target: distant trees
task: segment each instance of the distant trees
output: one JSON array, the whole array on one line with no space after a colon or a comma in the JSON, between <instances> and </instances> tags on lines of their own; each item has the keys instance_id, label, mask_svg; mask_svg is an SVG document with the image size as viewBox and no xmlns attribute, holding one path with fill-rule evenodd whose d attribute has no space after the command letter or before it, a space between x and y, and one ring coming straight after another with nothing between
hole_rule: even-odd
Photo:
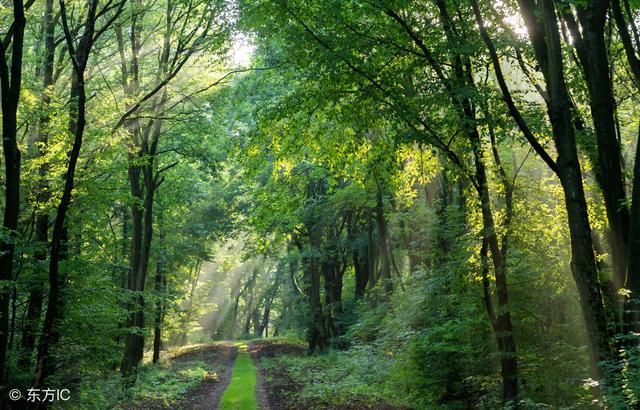
<instances>
[{"instance_id":1,"label":"distant trees","mask_svg":"<svg viewBox=\"0 0 640 410\"><path fill-rule=\"evenodd\" d=\"M169 0L158 4L147 4L141 1L131 2L130 7L131 17L128 27L121 25L116 26L116 41L120 58L121 85L123 93L128 102L116 126L124 126L130 135L128 176L131 196L131 254L127 288L137 294L130 304L129 333L126 338L126 345L121 370L124 376L130 376L142 359L144 347L144 335L140 332L144 327L144 298L143 293L150 261L154 218L153 206L156 192L163 181L162 173L175 166L178 162L158 167L159 146L166 112L170 105L179 104L182 97L174 98L167 87L194 55L219 43L226 30L223 20L218 20L224 5L198 1L191 1L184 3ZM155 53L141 52L146 48L154 48Z\"/></svg>"}]
</instances>

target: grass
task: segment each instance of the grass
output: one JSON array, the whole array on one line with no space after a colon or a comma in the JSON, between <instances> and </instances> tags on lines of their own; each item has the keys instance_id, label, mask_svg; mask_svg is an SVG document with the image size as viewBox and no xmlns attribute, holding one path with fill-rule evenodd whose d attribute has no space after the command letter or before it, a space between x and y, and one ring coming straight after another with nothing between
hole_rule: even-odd
<instances>
[{"instance_id":1,"label":"grass","mask_svg":"<svg viewBox=\"0 0 640 410\"><path fill-rule=\"evenodd\" d=\"M311 410L346 407L351 408L375 409L385 406L398 406L398 408L426 408L404 399L403 392L393 380L402 375L395 375L397 359L368 347L358 346L346 351L330 350L322 355L293 355L285 354L261 358L261 365L265 372L265 382L280 386L281 381L285 381L284 389L286 396L282 399L298 408L303 408ZM293 390L286 390L293 382L297 385Z\"/></svg>"},{"instance_id":2,"label":"grass","mask_svg":"<svg viewBox=\"0 0 640 410\"><path fill-rule=\"evenodd\" d=\"M72 410L95 409L152 408L162 408L175 406L199 387L204 380L219 380L218 374L227 364L210 361L215 356L195 355L185 359L183 355L208 347L210 343L173 348L166 351L158 364L150 364L151 356L145 357L145 363L140 365L136 384L127 391L123 391L123 381L119 372L112 372L87 376L83 380L82 384L72 390L71 401L55 403L51 408Z\"/></svg>"},{"instance_id":3,"label":"grass","mask_svg":"<svg viewBox=\"0 0 640 410\"><path fill-rule=\"evenodd\" d=\"M191 391L195 389L208 377L217 377L211 367L206 363L200 360L194 360L176 363L167 361L158 365L145 364L140 367L136 384L124 394L122 387L122 378L118 372L105 379L95 380L91 383L73 391L72 400L68 402L59 402L52 408L77 409L102 409L141 408L166 406L167 407L175 405Z\"/></svg>"},{"instance_id":4,"label":"grass","mask_svg":"<svg viewBox=\"0 0 640 410\"><path fill-rule=\"evenodd\" d=\"M220 410L257 410L256 391L256 368L247 350L247 345L242 343L238 345L238 354L232 372L231 381L220 401Z\"/></svg>"}]
</instances>

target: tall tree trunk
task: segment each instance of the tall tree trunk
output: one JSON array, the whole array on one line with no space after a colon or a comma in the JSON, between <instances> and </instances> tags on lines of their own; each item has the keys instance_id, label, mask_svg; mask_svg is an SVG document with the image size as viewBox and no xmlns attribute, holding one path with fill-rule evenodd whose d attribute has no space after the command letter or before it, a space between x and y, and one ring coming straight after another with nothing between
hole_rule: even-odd
<instances>
[{"instance_id":1,"label":"tall tree trunk","mask_svg":"<svg viewBox=\"0 0 640 410\"><path fill-rule=\"evenodd\" d=\"M368 241L363 242L361 239L363 232L358 230L359 222L354 212L354 216L347 227L349 239L352 249L352 263L354 267L355 275L355 295L356 299L360 299L364 297L369 279L369 256L368 252L369 246Z\"/></svg>"},{"instance_id":2,"label":"tall tree trunk","mask_svg":"<svg viewBox=\"0 0 640 410\"><path fill-rule=\"evenodd\" d=\"M200 276L200 273L202 261L198 260L195 265L191 274L189 282L190 286L189 295L185 307L186 312L182 324L180 339L180 346L183 346L187 344L187 339L189 328L188 328L192 318L193 312L193 303Z\"/></svg>"},{"instance_id":3,"label":"tall tree trunk","mask_svg":"<svg viewBox=\"0 0 640 410\"><path fill-rule=\"evenodd\" d=\"M163 288L166 281L164 270L163 259L162 255L158 254L156 264L155 287L156 299L154 330L153 353L153 363L158 363L160 356L160 351L162 348L162 335L163 319L164 301L166 289Z\"/></svg>"},{"instance_id":4,"label":"tall tree trunk","mask_svg":"<svg viewBox=\"0 0 640 410\"><path fill-rule=\"evenodd\" d=\"M307 334L307 338L310 352L321 351L325 349L327 344L327 338L325 326L325 319L320 296L321 291L320 287L321 269L320 257L322 236L322 229L319 225L319 221L311 221L310 225L308 225L309 237L310 256L305 257L305 268L307 271L305 285L305 294L307 295L310 309L309 324Z\"/></svg>"},{"instance_id":5,"label":"tall tree trunk","mask_svg":"<svg viewBox=\"0 0 640 410\"><path fill-rule=\"evenodd\" d=\"M130 211L131 215L131 243L129 272L127 282L127 287L135 296L129 303L128 309L129 313L127 324L128 331L125 336L124 354L120 369L127 385L134 384L136 377L135 371L143 356L144 344L144 338L142 334L144 327L144 299L142 293L146 276L146 271L141 271L144 248L144 212L145 200L143 183L141 182L142 166L137 163L146 154L141 147L143 141L141 127L139 119L133 119L126 122L126 127L131 135L132 140L129 157L128 177L130 193L133 200ZM130 70L128 70L124 55L124 47L121 27L117 27L116 32L121 59L122 82L125 95L130 98L135 99L140 87L140 78L138 57L141 49L140 38L140 23L143 13L132 12L130 33L131 49ZM138 8L141 4L139 0L133 0L132 7Z\"/></svg>"},{"instance_id":6,"label":"tall tree trunk","mask_svg":"<svg viewBox=\"0 0 640 410\"><path fill-rule=\"evenodd\" d=\"M271 308L277 294L281 281L281 279L284 273L284 263L281 261L277 264L276 271L274 282L266 299L263 313L263 317L261 321L259 333L261 336L264 332L264 337L268 339L268 329L270 317Z\"/></svg>"},{"instance_id":7,"label":"tall tree trunk","mask_svg":"<svg viewBox=\"0 0 640 410\"><path fill-rule=\"evenodd\" d=\"M293 234L293 240L287 243L287 257L289 260L289 273L292 289L297 296L305 296L303 290L299 286L296 277L298 270L298 263L299 265L298 255L292 253L292 242L293 242L300 252L302 252L302 246L296 234Z\"/></svg>"},{"instance_id":8,"label":"tall tree trunk","mask_svg":"<svg viewBox=\"0 0 640 410\"><path fill-rule=\"evenodd\" d=\"M338 335L336 323L335 306L337 302L334 298L334 287L336 286L335 269L335 264L331 261L325 261L321 263L321 272L324 282L324 308L325 306L324 312L325 328L327 332L327 338L335 337ZM331 257L325 254L325 258Z\"/></svg>"},{"instance_id":9,"label":"tall tree trunk","mask_svg":"<svg viewBox=\"0 0 640 410\"><path fill-rule=\"evenodd\" d=\"M36 141L39 156L45 156L48 143L48 128L50 120L49 106L51 99L52 88L54 84L53 71L55 52L55 28L53 16L53 0L45 0L45 8L43 20L44 51L42 69L43 84L41 110L37 132ZM38 280L32 287L29 294L29 303L21 340L22 354L20 360L20 366L25 369L31 365L32 354L35 347L36 335L42 311L44 291L42 283ZM49 216L47 211L41 211L36 214L35 229L35 238L38 248L35 253L35 258L38 263L38 272L43 265L47 255ZM37 200L40 205L49 200L48 187L44 181L48 168L47 164L42 164L39 168L39 176L42 180L39 184Z\"/></svg>"},{"instance_id":10,"label":"tall tree trunk","mask_svg":"<svg viewBox=\"0 0 640 410\"><path fill-rule=\"evenodd\" d=\"M135 292L135 297L129 304L129 315L127 325L129 332L125 337L124 357L121 366L121 372L126 377L133 377L134 370L142 359L144 346L144 338L141 333L144 326L144 300L141 293L143 289L138 286L145 283L140 276L140 270L143 248L143 209L137 201L131 205L131 252L129 274L127 282L128 289ZM128 171L130 190L133 198L139 201L143 200L142 188L140 182L140 168L136 166L130 166Z\"/></svg>"},{"instance_id":11,"label":"tall tree trunk","mask_svg":"<svg viewBox=\"0 0 640 410\"><path fill-rule=\"evenodd\" d=\"M503 381L503 399L505 403L518 404L518 365L516 353L516 345L513 333L513 328L508 301L506 254L506 235L503 239L504 252L499 243L492 211L490 196L480 137L475 128L468 130L474 154L478 194L480 198L483 227L483 236L490 252L494 270L498 303L498 312L495 324L495 332L501 355L501 373ZM476 119L469 107L467 111L467 120Z\"/></svg>"},{"instance_id":12,"label":"tall tree trunk","mask_svg":"<svg viewBox=\"0 0 640 410\"><path fill-rule=\"evenodd\" d=\"M91 1L89 7L82 38L76 49L73 43L71 30L69 30L64 3L60 2L66 40L70 55L73 61L73 71L71 81L70 103L69 110L69 132L75 137L69 156L63 191L57 210L52 233L49 266L49 297L40 340L34 386L40 387L47 377L54 372L55 364L50 356L52 347L57 344L59 336L58 324L63 314L63 300L62 293L66 280L65 275L59 272L59 262L66 257L66 216L71 203L76 168L82 144L86 119L85 109L86 101L84 73L94 38L95 21L97 8L97 1Z\"/></svg>"},{"instance_id":13,"label":"tall tree trunk","mask_svg":"<svg viewBox=\"0 0 640 410\"><path fill-rule=\"evenodd\" d=\"M252 314L254 311L255 291L255 287L258 270L257 265L253 270L250 278L247 285L245 297L245 311L243 331L245 336L249 336L251 324L252 318Z\"/></svg>"},{"instance_id":14,"label":"tall tree trunk","mask_svg":"<svg viewBox=\"0 0 640 410\"><path fill-rule=\"evenodd\" d=\"M501 247L491 206L491 201L481 137L478 128L476 116L476 109L470 97L457 95L456 87L463 87L476 89L469 57L452 51L453 71L453 80L450 84L450 97L459 114L474 157L475 175L474 185L480 200L483 229L483 240L486 244L490 253L494 271L498 304L498 312L496 320L496 336L501 355L501 374L503 382L503 403L518 406L518 364L515 341L508 297L506 254L507 248L507 234L503 239L503 247ZM456 43L460 41L460 32L454 30L454 22L450 15L444 0L436 0L443 28L452 50L456 50ZM497 152L494 152L499 169L503 170ZM511 206L510 189L506 190L506 199Z\"/></svg>"},{"instance_id":15,"label":"tall tree trunk","mask_svg":"<svg viewBox=\"0 0 640 410\"><path fill-rule=\"evenodd\" d=\"M603 374L597 363L610 360L612 356L609 341L607 317L601 292L595 258L580 165L577 152L574 125L572 121L571 102L569 98L564 77L563 64L556 11L552 0L541 0L539 9L532 0L518 0L521 14L526 24L536 57L545 78L548 90L548 114L558 155L557 164L557 172L563 189L568 217L572 253L571 269L579 292L581 307L586 328L592 374L595 379L602 380Z\"/></svg>"},{"instance_id":16,"label":"tall tree trunk","mask_svg":"<svg viewBox=\"0 0 640 410\"><path fill-rule=\"evenodd\" d=\"M589 103L596 135L598 156L596 166L599 172L598 182L602 191L610 230L609 241L611 246L613 266L613 284L616 292L624 286L628 260L628 246L629 212L624 184L622 156L615 120L615 109L616 105L613 93L612 75L608 61L608 56L604 33L609 1L591 0L584 3L576 3L577 15L582 29L575 23L573 13L568 9L563 13L576 47L578 57L585 75L589 97Z\"/></svg>"},{"instance_id":17,"label":"tall tree trunk","mask_svg":"<svg viewBox=\"0 0 640 410\"><path fill-rule=\"evenodd\" d=\"M66 11L66 5L64 0L60 0L60 15L67 47L72 63L72 69L69 114L69 131L74 137L73 145L69 155L63 190L57 210L52 233L49 266L49 297L39 345L34 384L35 388L41 386L47 377L52 374L55 367L54 362L50 356L51 348L56 345L59 335L58 323L62 317L63 300L62 293L66 278L59 270L59 261L66 257L67 241L66 217L71 203L77 164L83 140L84 130L86 123L86 112L85 73L91 50L98 36L105 31L107 26L96 35L96 21L99 15L98 10L98 0L90 0L87 5L87 10L85 20L82 26L84 30L77 43L74 41L75 33L70 29ZM114 20L121 12L124 1L123 0L115 10Z\"/></svg>"},{"instance_id":18,"label":"tall tree trunk","mask_svg":"<svg viewBox=\"0 0 640 410\"><path fill-rule=\"evenodd\" d=\"M128 326L131 331L126 335L124 354L121 369L122 375L135 381L135 371L143 358L144 340L144 291L152 244L154 215L153 210L155 193L162 180L157 169L157 150L163 121L161 113L168 98L166 87L163 87L160 96L155 95L151 101L152 118L144 124L140 119L127 119L125 123L131 135L131 151L128 172L130 191L135 201L131 204L132 224L132 236L131 259L128 284L130 290L136 291L136 301L131 304ZM131 57L128 68L125 58L122 28L118 28L116 33L121 61L122 83L126 95L133 98L138 98L137 94L140 90L140 72L139 55L142 47L141 33L143 13L135 14L131 24L130 36L131 46ZM156 77L156 84L162 84L168 72L174 7L172 2L168 1L166 6L163 44L158 61L158 69ZM141 0L135 0L134 5L140 8ZM133 109L134 105L130 105L127 110Z\"/></svg>"},{"instance_id":19,"label":"tall tree trunk","mask_svg":"<svg viewBox=\"0 0 640 410\"><path fill-rule=\"evenodd\" d=\"M373 223L372 219L371 212L367 212L366 219L367 217L367 230L366 253L367 263L366 263L368 283L369 289L373 289L377 282L377 278L375 266L375 261L376 255L374 243L374 234Z\"/></svg>"},{"instance_id":20,"label":"tall tree trunk","mask_svg":"<svg viewBox=\"0 0 640 410\"><path fill-rule=\"evenodd\" d=\"M640 254L640 128L636 142L636 150L632 186L628 236L628 245L627 254L629 258L628 263L625 287L631 291L631 295L625 308L625 322L628 328L627 335L637 340L636 334L640 334L640 258L636 257ZM630 25L637 38L637 30L634 19L628 13L629 21L625 19L619 0L611 0L611 8L632 74L635 80L636 87L640 88L640 62L627 25ZM625 2L628 11L629 3ZM636 48L640 45L636 42Z\"/></svg>"},{"instance_id":21,"label":"tall tree trunk","mask_svg":"<svg viewBox=\"0 0 640 410\"><path fill-rule=\"evenodd\" d=\"M627 283L627 287L631 292L631 296L626 310L628 311L626 319L629 329L628 334L635 336L636 344L640 333L640 256L640 221L640 138L636 140L636 148L634 168L634 174L631 198L632 199L631 212L629 231L629 246L628 255L632 256L629 261ZM640 136L640 128L638 135Z\"/></svg>"},{"instance_id":22,"label":"tall tree trunk","mask_svg":"<svg viewBox=\"0 0 640 410\"><path fill-rule=\"evenodd\" d=\"M533 135L515 105L503 76L496 51L483 23L477 3L473 0L472 5L481 30L481 35L489 50L496 75L505 101L512 116L528 141L538 154L559 177L563 188L569 223L572 256L571 269L579 292L584 321L586 326L592 373L593 377L599 380L604 376L597 363L611 359L611 352L608 339L607 317L598 277L598 273L594 255L592 238L582 180L582 176L577 151L573 116L571 110L573 106L566 88L556 13L553 0L542 0L538 4L530 0L519 0L520 14L525 22L537 61L544 76L548 91L545 97L558 156L557 162L553 161Z\"/></svg>"},{"instance_id":23,"label":"tall tree trunk","mask_svg":"<svg viewBox=\"0 0 640 410\"><path fill-rule=\"evenodd\" d=\"M380 185L378 183L378 189L376 195L376 217L377 227L378 249L380 257L380 268L379 279L384 280L384 287L385 291L390 292L393 290L393 284L391 278L391 256L389 250L389 243L386 218L384 212L384 208L382 194Z\"/></svg>"},{"instance_id":24,"label":"tall tree trunk","mask_svg":"<svg viewBox=\"0 0 640 410\"><path fill-rule=\"evenodd\" d=\"M8 64L8 56L6 48L9 44L4 44L4 39L0 39L0 82L2 113L2 128L3 150L5 170L5 189L3 225L3 239L0 243L0 387L5 384L7 377L7 358L9 327L9 307L13 284L13 264L16 235L18 224L20 201L20 173L21 155L17 143L17 112L20 95L22 70L22 61L24 30L26 22L22 0L13 0L13 31L10 39L11 51L11 62Z\"/></svg>"}]
</instances>

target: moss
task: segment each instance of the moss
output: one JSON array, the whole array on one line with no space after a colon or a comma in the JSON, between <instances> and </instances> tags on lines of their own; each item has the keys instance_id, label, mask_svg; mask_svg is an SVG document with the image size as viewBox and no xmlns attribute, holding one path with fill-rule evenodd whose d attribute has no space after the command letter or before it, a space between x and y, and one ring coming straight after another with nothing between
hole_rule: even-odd
<instances>
[{"instance_id":1,"label":"moss","mask_svg":"<svg viewBox=\"0 0 640 410\"><path fill-rule=\"evenodd\" d=\"M224 394L221 400L219 408L222 410L253 410L257 409L256 392L256 368L247 350L247 344L238 344L239 349L237 358L233 367L231 381Z\"/></svg>"}]
</instances>

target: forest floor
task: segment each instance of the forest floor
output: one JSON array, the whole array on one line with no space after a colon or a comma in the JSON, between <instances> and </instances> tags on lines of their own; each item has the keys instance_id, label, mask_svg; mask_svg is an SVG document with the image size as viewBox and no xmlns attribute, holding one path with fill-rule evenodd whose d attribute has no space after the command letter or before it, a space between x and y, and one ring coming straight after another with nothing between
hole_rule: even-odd
<instances>
[{"instance_id":1,"label":"forest floor","mask_svg":"<svg viewBox=\"0 0 640 410\"><path fill-rule=\"evenodd\" d=\"M208 362L213 367L221 369L218 373L218 378L207 378L200 384L196 390L188 393L183 401L176 407L182 409L207 410L217 408L220 401L231 380L232 370L237 357L238 347L234 344L216 344L202 350L210 352L208 356L206 353L200 359Z\"/></svg>"},{"instance_id":2,"label":"forest floor","mask_svg":"<svg viewBox=\"0 0 640 410\"><path fill-rule=\"evenodd\" d=\"M121 407L125 410L203 410L216 409L221 398L231 379L232 370L237 354L237 346L232 343L217 343L209 345L197 345L183 347L176 353L166 358L161 365L162 371L149 367L147 376L140 376L136 387L145 392L129 400ZM180 377L192 380L196 377L200 380L195 383L185 383ZM160 373L162 376L153 376Z\"/></svg>"},{"instance_id":3,"label":"forest floor","mask_svg":"<svg viewBox=\"0 0 640 410\"><path fill-rule=\"evenodd\" d=\"M258 379L257 390L259 401L262 406L260 410L267 410L294 409L298 408L291 400L302 390L302 386L291 378L285 367L275 366L271 366L265 369L262 359L285 355L294 356L302 356L306 353L306 348L300 345L288 343L281 343L265 340L259 340L251 343L249 347L249 351L258 369Z\"/></svg>"},{"instance_id":4,"label":"forest floor","mask_svg":"<svg viewBox=\"0 0 640 410\"><path fill-rule=\"evenodd\" d=\"M246 343L238 343L238 353L233 367L230 384L227 387L218 405L218 409L223 410L255 410L265 408L266 403L262 403L259 408L257 398L257 370L253 360L248 352L248 347Z\"/></svg>"},{"instance_id":5,"label":"forest floor","mask_svg":"<svg viewBox=\"0 0 640 410\"><path fill-rule=\"evenodd\" d=\"M348 389L340 393L336 388L342 378L317 362L327 361L321 356L309 356L305 345L293 342L274 339L266 340L262 339L245 343L220 342L208 345L185 346L172 356L166 357L163 365L168 372L157 383L153 379L140 381L139 388L147 392L147 398L123 405L123 409L166 410L208 409L255 410L400 410L402 408L370 399ZM200 381L178 390L171 400L159 398L155 391L162 391L162 386L177 383L169 374L184 374L190 370L201 372L205 364L207 370L204 376L200 373Z\"/></svg>"},{"instance_id":6,"label":"forest floor","mask_svg":"<svg viewBox=\"0 0 640 410\"><path fill-rule=\"evenodd\" d=\"M307 355L307 347L303 344L279 341L275 339L269 340L264 339L251 342L248 350L256 365L258 371L256 392L260 410L374 410L401 410L401 408L384 403L366 403L358 398L358 394L350 394L346 402L334 402L332 388L338 380L334 380L325 370L316 366L314 357ZM324 390L326 394L325 400L305 393L308 388ZM302 368L305 373L317 376L300 380L296 368Z\"/></svg>"}]
</instances>

